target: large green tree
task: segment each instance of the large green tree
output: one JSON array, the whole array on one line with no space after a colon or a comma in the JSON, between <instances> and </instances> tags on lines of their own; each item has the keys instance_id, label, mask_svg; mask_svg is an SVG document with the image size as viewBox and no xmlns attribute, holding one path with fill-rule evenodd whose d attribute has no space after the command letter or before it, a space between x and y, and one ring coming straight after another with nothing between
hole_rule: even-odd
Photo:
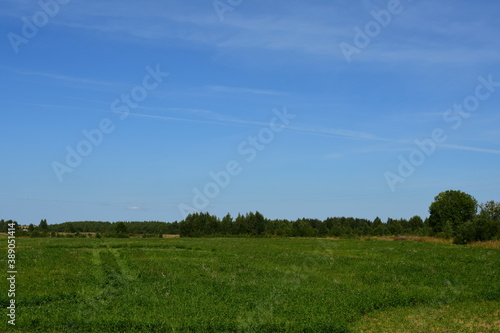
<instances>
[{"instance_id":1,"label":"large green tree","mask_svg":"<svg viewBox=\"0 0 500 333\"><path fill-rule=\"evenodd\" d=\"M450 190L439 193L434 199L436 200L429 206L429 224L435 233L440 233L450 228L450 227L455 234L462 224L473 219L476 215L478 205L476 199L470 195L461 191L451 190Z\"/></svg>"}]
</instances>

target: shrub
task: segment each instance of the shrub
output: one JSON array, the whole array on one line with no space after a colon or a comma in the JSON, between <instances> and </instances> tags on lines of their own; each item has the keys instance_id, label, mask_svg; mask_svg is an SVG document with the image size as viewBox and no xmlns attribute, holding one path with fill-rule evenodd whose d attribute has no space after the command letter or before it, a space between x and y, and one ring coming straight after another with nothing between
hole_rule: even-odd
<instances>
[{"instance_id":1,"label":"shrub","mask_svg":"<svg viewBox=\"0 0 500 333\"><path fill-rule=\"evenodd\" d=\"M461 225L457 232L454 243L459 244L466 244L477 241L486 241L500 238L500 222L483 216L478 216L471 221L467 222Z\"/></svg>"}]
</instances>

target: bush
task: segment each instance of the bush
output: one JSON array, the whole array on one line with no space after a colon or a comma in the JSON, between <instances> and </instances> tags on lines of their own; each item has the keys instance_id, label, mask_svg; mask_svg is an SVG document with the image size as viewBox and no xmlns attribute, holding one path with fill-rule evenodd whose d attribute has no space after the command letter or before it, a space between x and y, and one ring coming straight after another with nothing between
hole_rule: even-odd
<instances>
[{"instance_id":1,"label":"bush","mask_svg":"<svg viewBox=\"0 0 500 333\"><path fill-rule=\"evenodd\" d=\"M454 239L454 244L466 244L477 241L486 241L500 238L500 222L483 216L479 216L470 221L465 223L461 225Z\"/></svg>"},{"instance_id":2,"label":"bush","mask_svg":"<svg viewBox=\"0 0 500 333\"><path fill-rule=\"evenodd\" d=\"M472 221L468 221L461 225L454 239L453 238L453 243L458 244L467 244L473 242L475 238L474 226Z\"/></svg>"}]
</instances>

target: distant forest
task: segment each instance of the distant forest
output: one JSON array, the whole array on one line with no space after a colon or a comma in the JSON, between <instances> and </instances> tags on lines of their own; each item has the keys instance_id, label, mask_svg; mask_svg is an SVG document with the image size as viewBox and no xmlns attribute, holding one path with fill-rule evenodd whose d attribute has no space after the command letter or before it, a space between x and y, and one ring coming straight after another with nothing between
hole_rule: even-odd
<instances>
[{"instance_id":1,"label":"distant forest","mask_svg":"<svg viewBox=\"0 0 500 333\"><path fill-rule=\"evenodd\" d=\"M259 212L243 214L234 218L228 215L221 219L207 213L197 213L189 215L185 220L180 223L180 237L232 236L271 237L275 236L288 237L346 237L367 236L400 235L404 234L411 235L429 235L432 229L418 215L409 220L403 219L389 219L384 223L378 217L373 221L366 219L347 217L336 217L323 220L302 218L294 221L283 219L267 219Z\"/></svg>"},{"instance_id":2,"label":"distant forest","mask_svg":"<svg viewBox=\"0 0 500 333\"><path fill-rule=\"evenodd\" d=\"M373 221L349 217L335 217L324 220L303 218L293 221L282 219L268 219L258 212L252 212L244 215L240 214L235 218L228 214L221 219L208 213L196 213L188 215L184 221L171 223L161 222L104 222L92 221L70 222L49 225L43 219L38 226L30 225L26 230L26 234L38 237L49 236L57 233L76 234L83 235L89 233L98 233L104 237L129 236L139 235L153 237L157 237L167 234L176 234L182 237L317 237L347 237L397 235L431 235L432 231L427 220L423 221L418 215L408 220L404 219L388 219L385 223L378 217ZM6 232L9 221L0 220L0 232Z\"/></svg>"},{"instance_id":3,"label":"distant forest","mask_svg":"<svg viewBox=\"0 0 500 333\"><path fill-rule=\"evenodd\" d=\"M85 236L89 234L105 237L126 237L135 235L145 237L160 237L164 234L179 234L179 222L170 223L155 221L133 222L112 222L89 221L67 222L49 225L43 218L38 226L31 224L16 235L21 236L25 234L32 237L41 237L67 235L70 236ZM7 233L8 225L14 221L8 221L0 220L0 232ZM17 229L21 228L19 225Z\"/></svg>"},{"instance_id":4,"label":"distant forest","mask_svg":"<svg viewBox=\"0 0 500 333\"><path fill-rule=\"evenodd\" d=\"M84 236L107 237L162 237L166 234L175 234L184 237L337 237L346 238L364 236L385 236L389 235L428 236L447 238L453 238L455 243L464 244L475 241L500 240L500 203L492 201L479 205L473 197L463 192L450 190L439 194L429 208L430 217L423 220L419 215L408 219L388 219L384 222L378 217L372 220L349 217L332 217L324 220L303 218L295 220L277 219L268 219L258 212L251 212L244 215L240 214L234 219L229 213L221 219L208 213L194 213L187 216L183 221L170 223L154 221L144 222L96 222L92 221L70 222L49 225L46 220L42 220L38 226L31 224L18 234L33 237ZM0 232L7 232L10 221L0 220Z\"/></svg>"},{"instance_id":5,"label":"distant forest","mask_svg":"<svg viewBox=\"0 0 500 333\"><path fill-rule=\"evenodd\" d=\"M235 219L228 214L222 219L208 213L195 213L188 216L183 221L170 223L154 221L136 222L107 222L91 221L69 222L50 225L43 219L38 226L30 225L26 230L27 234L35 233L35 236L48 236L52 233L68 233L72 234L99 233L103 236L113 237L120 234L127 235L150 235L177 234L183 237L224 237L229 236L270 237L274 236L293 237L350 237L372 235L376 236L405 234L410 235L431 235L431 230L427 222L416 216L409 220L403 219L389 219L384 223L378 217L373 221L349 217L343 217L329 218L325 220L303 218L294 221L278 219L267 219L259 212L238 215ZM9 221L0 220L0 232L6 232Z\"/></svg>"}]
</instances>

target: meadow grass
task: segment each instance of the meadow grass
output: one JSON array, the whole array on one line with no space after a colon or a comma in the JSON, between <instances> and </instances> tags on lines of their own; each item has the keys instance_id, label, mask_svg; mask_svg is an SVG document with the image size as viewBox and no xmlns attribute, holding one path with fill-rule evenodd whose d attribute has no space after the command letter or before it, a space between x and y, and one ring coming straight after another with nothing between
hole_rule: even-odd
<instances>
[{"instance_id":1,"label":"meadow grass","mask_svg":"<svg viewBox=\"0 0 500 333\"><path fill-rule=\"evenodd\" d=\"M18 274L16 300L18 304L16 326L7 325L6 307L8 303L6 278L0 281L3 318L0 330L24 332L432 332L450 328L455 332L500 332L500 250L425 242L390 242L320 239L227 239L74 239L52 238L38 239L18 238L17 266ZM6 268L7 241L3 237L1 261Z\"/></svg>"}]
</instances>

